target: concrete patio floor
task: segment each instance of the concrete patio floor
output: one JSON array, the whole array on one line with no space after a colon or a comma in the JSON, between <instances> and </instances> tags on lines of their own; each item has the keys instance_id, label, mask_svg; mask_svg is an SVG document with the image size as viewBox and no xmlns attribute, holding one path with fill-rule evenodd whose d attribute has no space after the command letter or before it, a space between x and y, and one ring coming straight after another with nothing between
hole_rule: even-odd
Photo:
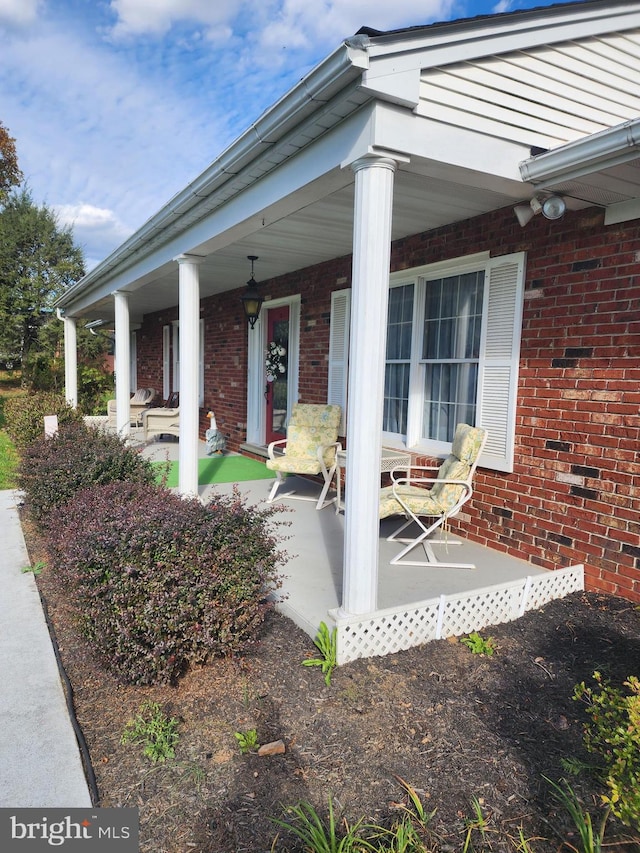
<instances>
[{"instance_id":1,"label":"concrete patio floor","mask_svg":"<svg viewBox=\"0 0 640 853\"><path fill-rule=\"evenodd\" d=\"M278 608L313 638L321 622L329 622L332 612L340 607L342 596L342 564L344 529L344 515L335 513L333 505L317 512L313 501L276 499L288 508L281 518L291 524L283 529L283 548L288 554ZM450 545L435 545L436 555L445 560L447 549L455 561L475 563L475 570L390 565L390 561L402 546L385 539L398 525L398 519L388 519L382 522L379 549L378 610L383 611L449 596L463 595L471 591L506 585L532 577L555 574L524 561L449 534ZM169 438L154 441L141 448L145 457L156 461L178 459L178 441ZM265 504L272 484L270 480L237 483L238 489L250 504ZM288 482L298 495L318 495L318 484L293 476ZM221 493L231 493L233 483L215 486L200 486L200 496L205 502L214 489ZM206 457L206 445L200 441L199 456ZM131 443L137 443L135 433ZM286 494L288 486L280 491Z\"/></svg>"}]
</instances>

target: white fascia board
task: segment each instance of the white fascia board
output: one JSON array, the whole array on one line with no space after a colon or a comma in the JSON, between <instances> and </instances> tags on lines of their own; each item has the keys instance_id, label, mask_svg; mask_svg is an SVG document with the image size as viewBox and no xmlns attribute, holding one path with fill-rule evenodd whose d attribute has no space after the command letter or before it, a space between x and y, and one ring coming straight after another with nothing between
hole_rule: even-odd
<instances>
[{"instance_id":1,"label":"white fascia board","mask_svg":"<svg viewBox=\"0 0 640 853\"><path fill-rule=\"evenodd\" d=\"M373 95L406 105L417 104L417 83L414 76L423 70L566 41L574 41L611 32L623 31L640 27L640 2L576 3L567 8L549 7L522 13L512 13L423 28L411 32L370 37L368 48L370 63L363 75L363 87Z\"/></svg>"},{"instance_id":2,"label":"white fascia board","mask_svg":"<svg viewBox=\"0 0 640 853\"><path fill-rule=\"evenodd\" d=\"M520 172L523 180L541 186L551 183L564 182L635 159L640 149L640 119L635 119L624 123L528 159L520 163Z\"/></svg>"},{"instance_id":3,"label":"white fascia board","mask_svg":"<svg viewBox=\"0 0 640 853\"><path fill-rule=\"evenodd\" d=\"M640 199L630 199L630 200L611 205L605 209L605 226L617 224L640 218Z\"/></svg>"},{"instance_id":4,"label":"white fascia board","mask_svg":"<svg viewBox=\"0 0 640 853\"><path fill-rule=\"evenodd\" d=\"M377 68L375 74L365 70L363 75L362 86L371 96L403 106L415 109L420 101L420 84L421 68L415 66L398 71L394 68L388 69Z\"/></svg>"},{"instance_id":5,"label":"white fascia board","mask_svg":"<svg viewBox=\"0 0 640 853\"><path fill-rule=\"evenodd\" d=\"M443 164L447 167L453 167L474 171L515 183L519 188L523 186L519 168L523 154L529 150L525 145L465 128L441 123L436 120L416 115L393 105L378 104L375 109L375 129L372 139L376 146L383 149L402 151L412 158L417 157Z\"/></svg>"}]
</instances>

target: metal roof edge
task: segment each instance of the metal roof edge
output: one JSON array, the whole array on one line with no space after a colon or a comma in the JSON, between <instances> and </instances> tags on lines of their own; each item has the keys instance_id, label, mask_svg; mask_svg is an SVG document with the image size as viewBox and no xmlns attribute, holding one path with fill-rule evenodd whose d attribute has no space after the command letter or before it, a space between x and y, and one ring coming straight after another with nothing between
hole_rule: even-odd
<instances>
[{"instance_id":1,"label":"metal roof edge","mask_svg":"<svg viewBox=\"0 0 640 853\"><path fill-rule=\"evenodd\" d=\"M613 9L620 9L619 14L625 14L634 9L640 12L640 3L635 0L573 0L573 2L559 3L499 13L487 14L447 21L437 21L427 24L382 31L362 26L356 35L367 39L372 50L379 46L386 48L391 41L399 43L416 38L423 39L431 35L439 40L450 34L453 41L464 37L464 33L481 29L486 25L496 28L520 28L528 21L532 27L541 22L548 26L549 19L559 19L567 16L585 18L609 18Z\"/></svg>"},{"instance_id":2,"label":"metal roof edge","mask_svg":"<svg viewBox=\"0 0 640 853\"><path fill-rule=\"evenodd\" d=\"M640 148L640 117L639 117L543 153L538 154L520 163L520 171L523 181L538 184L548 181L561 179L568 180L586 174L600 168L634 158Z\"/></svg>"}]
</instances>

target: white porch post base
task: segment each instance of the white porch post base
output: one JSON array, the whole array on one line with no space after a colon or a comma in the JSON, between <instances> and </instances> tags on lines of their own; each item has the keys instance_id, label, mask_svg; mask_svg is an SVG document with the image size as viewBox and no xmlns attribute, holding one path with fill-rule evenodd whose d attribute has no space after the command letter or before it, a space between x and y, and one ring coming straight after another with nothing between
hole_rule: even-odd
<instances>
[{"instance_id":1,"label":"white porch post base","mask_svg":"<svg viewBox=\"0 0 640 853\"><path fill-rule=\"evenodd\" d=\"M117 414L116 419L116 426L119 435L124 438L129 437L130 429L130 325L128 295L123 292L114 292L115 321L115 394Z\"/></svg>"},{"instance_id":2,"label":"white porch post base","mask_svg":"<svg viewBox=\"0 0 640 853\"><path fill-rule=\"evenodd\" d=\"M77 350L77 326L75 318L63 318L65 369L65 396L66 400L73 408L77 408L78 400Z\"/></svg>"},{"instance_id":3,"label":"white porch post base","mask_svg":"<svg viewBox=\"0 0 640 853\"><path fill-rule=\"evenodd\" d=\"M179 482L178 491L182 497L198 497L198 448L199 426L199 328L200 306L199 281L199 265L203 259L196 256L182 255L176 258L179 265L179 318L180 328L179 349L180 357L179 376L180 398L179 455Z\"/></svg>"},{"instance_id":4,"label":"white porch post base","mask_svg":"<svg viewBox=\"0 0 640 853\"><path fill-rule=\"evenodd\" d=\"M346 478L348 494L345 511L345 536L341 616L375 612L377 604L379 548L379 498L380 484L379 461L381 457L385 351L389 274L393 186L396 163L393 159L374 156L362 158L351 165L355 174L355 195L349 373L349 404L347 422L347 455Z\"/></svg>"}]
</instances>

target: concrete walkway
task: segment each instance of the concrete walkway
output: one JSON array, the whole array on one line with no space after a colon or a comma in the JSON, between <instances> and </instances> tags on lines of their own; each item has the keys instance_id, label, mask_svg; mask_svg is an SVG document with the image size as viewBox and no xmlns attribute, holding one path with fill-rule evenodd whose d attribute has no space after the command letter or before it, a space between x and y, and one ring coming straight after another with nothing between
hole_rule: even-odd
<instances>
[{"instance_id":1,"label":"concrete walkway","mask_svg":"<svg viewBox=\"0 0 640 853\"><path fill-rule=\"evenodd\" d=\"M13 491L0 491L0 529L2 533L2 553L0 557L0 807L17 808L58 808L91 807L92 803L53 648L33 574L20 571L30 563L18 515L19 494Z\"/></svg>"}]
</instances>

